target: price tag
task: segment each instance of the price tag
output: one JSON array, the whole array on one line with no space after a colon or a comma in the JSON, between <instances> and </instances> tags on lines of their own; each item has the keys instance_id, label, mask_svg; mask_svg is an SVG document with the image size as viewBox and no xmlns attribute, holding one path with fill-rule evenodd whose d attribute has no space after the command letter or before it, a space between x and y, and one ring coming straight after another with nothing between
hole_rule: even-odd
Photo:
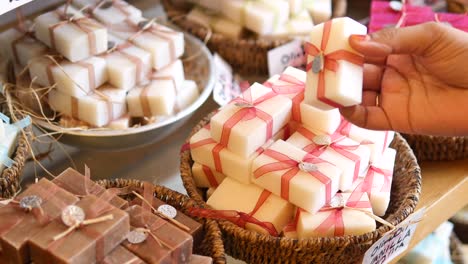
<instances>
[{"instance_id":1,"label":"price tag","mask_svg":"<svg viewBox=\"0 0 468 264\"><path fill-rule=\"evenodd\" d=\"M268 59L268 67L270 76L282 73L288 66L292 66L298 68L305 68L306 64L306 58L303 46L303 40L297 39L269 51L267 55Z\"/></svg>"},{"instance_id":2,"label":"price tag","mask_svg":"<svg viewBox=\"0 0 468 264\"><path fill-rule=\"evenodd\" d=\"M374 244L369 249L365 254L363 264L384 264L388 263L407 249L411 241L418 224L425 214L427 208L422 208L408 217L405 221L396 226L394 230L387 233L380 239Z\"/></svg>"},{"instance_id":3,"label":"price tag","mask_svg":"<svg viewBox=\"0 0 468 264\"><path fill-rule=\"evenodd\" d=\"M34 0L2 0L0 3L0 15L7 13L7 12L16 8L32 1Z\"/></svg>"},{"instance_id":4,"label":"price tag","mask_svg":"<svg viewBox=\"0 0 468 264\"><path fill-rule=\"evenodd\" d=\"M216 72L216 82L213 93L213 100L221 106L225 105L241 94L241 89L238 83L233 76L233 72L231 67L222 57L215 53L214 57L214 61Z\"/></svg>"}]
</instances>

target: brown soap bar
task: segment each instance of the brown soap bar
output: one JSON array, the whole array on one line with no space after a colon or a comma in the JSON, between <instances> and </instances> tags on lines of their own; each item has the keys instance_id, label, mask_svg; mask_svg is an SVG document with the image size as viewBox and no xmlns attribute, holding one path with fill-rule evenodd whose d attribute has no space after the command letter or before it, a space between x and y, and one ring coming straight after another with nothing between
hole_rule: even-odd
<instances>
[{"instance_id":1,"label":"brown soap bar","mask_svg":"<svg viewBox=\"0 0 468 264\"><path fill-rule=\"evenodd\" d=\"M197 255L192 255L191 259L190 264L212 264L213 262L212 258L210 257L203 256Z\"/></svg>"},{"instance_id":2,"label":"brown soap bar","mask_svg":"<svg viewBox=\"0 0 468 264\"><path fill-rule=\"evenodd\" d=\"M61 219L57 219L50 223L40 232L30 239L30 244L32 260L36 264L65 263L77 264L88 263L93 263L100 261L126 238L130 228L129 221L129 217L127 213L92 195L88 195L75 204L84 210L86 220L102 217L108 215L112 215L113 219L98 223L87 225L76 229L66 236L54 242L53 238L67 230L68 226L63 223Z\"/></svg>"},{"instance_id":3,"label":"brown soap bar","mask_svg":"<svg viewBox=\"0 0 468 264\"><path fill-rule=\"evenodd\" d=\"M143 228L147 229L152 233L148 235L146 240L138 244L132 244L126 241L123 244L126 248L148 263L189 263L192 254L193 238L187 233L176 227L165 220L144 209L141 206L135 205L128 208L127 211L130 216L130 223L133 228ZM153 235L162 243L162 246L158 244Z\"/></svg>"},{"instance_id":4,"label":"brown soap bar","mask_svg":"<svg viewBox=\"0 0 468 264\"><path fill-rule=\"evenodd\" d=\"M188 227L190 229L189 234L191 234L193 238L194 242L195 245L199 245L202 243L203 237L203 225L188 216L177 210L177 214L175 218L174 219ZM162 200L155 198L153 198L153 200L152 204L155 209L159 209L157 208L162 205L167 205ZM130 203L133 205L141 205L141 199L137 198Z\"/></svg>"},{"instance_id":5,"label":"brown soap bar","mask_svg":"<svg viewBox=\"0 0 468 264\"><path fill-rule=\"evenodd\" d=\"M37 218L30 214L8 231L3 234L0 238L0 241L4 255L3 257L8 263L15 264L22 264L30 261L29 249L27 246L27 241L41 230L49 222L59 216L63 208L69 205L75 204L79 199L74 195L64 190L48 180L43 178L37 183L30 186L27 191L18 196L19 201L25 196L34 195L40 196L43 201L41 205L43 212L43 217Z\"/></svg>"},{"instance_id":6,"label":"brown soap bar","mask_svg":"<svg viewBox=\"0 0 468 264\"><path fill-rule=\"evenodd\" d=\"M110 192L100 185L89 179L86 179L84 175L75 170L71 168L68 168L53 180L54 183L66 190L76 195L83 196L90 195L94 195L98 197L102 197L104 200L110 199L109 203L118 208L124 209L128 208L128 202L121 198L116 195L113 195ZM111 197L107 195L112 195Z\"/></svg>"},{"instance_id":7,"label":"brown soap bar","mask_svg":"<svg viewBox=\"0 0 468 264\"><path fill-rule=\"evenodd\" d=\"M145 262L122 246L119 246L115 249L100 262L98 263L101 264L144 264Z\"/></svg>"}]
</instances>

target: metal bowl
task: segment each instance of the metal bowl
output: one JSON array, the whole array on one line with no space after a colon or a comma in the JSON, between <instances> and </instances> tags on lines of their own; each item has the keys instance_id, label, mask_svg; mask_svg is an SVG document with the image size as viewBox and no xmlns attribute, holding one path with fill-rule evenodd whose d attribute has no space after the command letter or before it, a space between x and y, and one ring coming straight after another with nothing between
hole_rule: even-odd
<instances>
[{"instance_id":1,"label":"metal bowl","mask_svg":"<svg viewBox=\"0 0 468 264\"><path fill-rule=\"evenodd\" d=\"M35 124L40 126L51 132L56 132L63 131L60 137L60 142L70 145L78 147L82 149L105 150L119 150L135 148L154 143L163 139L180 128L207 99L210 95L213 89L215 83L213 58L210 52L202 42L193 36L185 34L185 52L184 59L197 55L196 59L187 60L183 60L186 78L196 81L200 91L200 95L198 99L187 108L168 118L160 122L139 127L122 130L104 130L100 129L74 130L64 129L35 118Z\"/></svg>"}]
</instances>

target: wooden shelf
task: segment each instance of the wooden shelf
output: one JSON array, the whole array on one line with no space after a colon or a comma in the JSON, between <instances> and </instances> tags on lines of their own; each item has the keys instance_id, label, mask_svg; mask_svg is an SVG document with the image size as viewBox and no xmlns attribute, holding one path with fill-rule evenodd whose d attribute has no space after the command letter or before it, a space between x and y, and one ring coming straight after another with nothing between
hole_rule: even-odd
<instances>
[{"instance_id":1,"label":"wooden shelf","mask_svg":"<svg viewBox=\"0 0 468 264\"><path fill-rule=\"evenodd\" d=\"M468 204L468 160L459 160L461 161L441 162L425 162L421 164L422 172L422 192L418 206L416 210L426 207L426 215L419 224L411 242L408 251L416 245L441 224L450 218L459 210ZM402 257L407 252L405 252L398 257ZM392 262L397 262L397 259Z\"/></svg>"}]
</instances>

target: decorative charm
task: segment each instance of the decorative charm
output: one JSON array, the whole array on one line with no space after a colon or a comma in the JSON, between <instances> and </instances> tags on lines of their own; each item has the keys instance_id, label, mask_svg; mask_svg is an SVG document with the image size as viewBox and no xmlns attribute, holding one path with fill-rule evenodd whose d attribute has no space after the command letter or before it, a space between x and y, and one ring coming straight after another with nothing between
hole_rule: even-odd
<instances>
[{"instance_id":1,"label":"decorative charm","mask_svg":"<svg viewBox=\"0 0 468 264\"><path fill-rule=\"evenodd\" d=\"M127 241L132 244L139 244L143 242L147 239L148 235L147 233L142 231L138 229L136 229L128 233L127 237Z\"/></svg>"},{"instance_id":2,"label":"decorative charm","mask_svg":"<svg viewBox=\"0 0 468 264\"><path fill-rule=\"evenodd\" d=\"M253 108L254 106L253 104L241 102L237 102L236 104L235 102L235 106L239 107L240 108Z\"/></svg>"},{"instance_id":3,"label":"decorative charm","mask_svg":"<svg viewBox=\"0 0 468 264\"><path fill-rule=\"evenodd\" d=\"M331 144L332 144L332 140L330 136L328 135L317 135L313 138L313 142L317 145L323 146L327 146Z\"/></svg>"},{"instance_id":4,"label":"decorative charm","mask_svg":"<svg viewBox=\"0 0 468 264\"><path fill-rule=\"evenodd\" d=\"M70 227L74 226L81 223L85 220L85 213L82 208L81 208L77 206L71 205L69 206L68 206L62 211L61 218L64 224Z\"/></svg>"},{"instance_id":5,"label":"decorative charm","mask_svg":"<svg viewBox=\"0 0 468 264\"><path fill-rule=\"evenodd\" d=\"M107 42L108 50L109 50L113 49L116 45L117 44L113 41L109 41Z\"/></svg>"},{"instance_id":6,"label":"decorative charm","mask_svg":"<svg viewBox=\"0 0 468 264\"><path fill-rule=\"evenodd\" d=\"M157 208L157 212L158 211L163 214L167 217L173 219L177 216L177 210L172 206L165 204L167 205L162 205Z\"/></svg>"},{"instance_id":7,"label":"decorative charm","mask_svg":"<svg viewBox=\"0 0 468 264\"><path fill-rule=\"evenodd\" d=\"M318 170L318 167L314 164L306 162L300 162L298 166L298 167L301 171L308 172L313 172Z\"/></svg>"},{"instance_id":8,"label":"decorative charm","mask_svg":"<svg viewBox=\"0 0 468 264\"><path fill-rule=\"evenodd\" d=\"M19 203L20 207L24 209L28 209L30 210L34 208L39 208L41 205L43 201L42 200L39 196L33 195L29 196L27 196L21 199Z\"/></svg>"},{"instance_id":9,"label":"decorative charm","mask_svg":"<svg viewBox=\"0 0 468 264\"><path fill-rule=\"evenodd\" d=\"M331 200L329 204L330 207L335 208L342 208L346 205L345 200L342 195L335 195Z\"/></svg>"},{"instance_id":10,"label":"decorative charm","mask_svg":"<svg viewBox=\"0 0 468 264\"><path fill-rule=\"evenodd\" d=\"M314 57L312 64L312 72L317 74L324 70L324 57L323 53L320 53Z\"/></svg>"}]
</instances>

